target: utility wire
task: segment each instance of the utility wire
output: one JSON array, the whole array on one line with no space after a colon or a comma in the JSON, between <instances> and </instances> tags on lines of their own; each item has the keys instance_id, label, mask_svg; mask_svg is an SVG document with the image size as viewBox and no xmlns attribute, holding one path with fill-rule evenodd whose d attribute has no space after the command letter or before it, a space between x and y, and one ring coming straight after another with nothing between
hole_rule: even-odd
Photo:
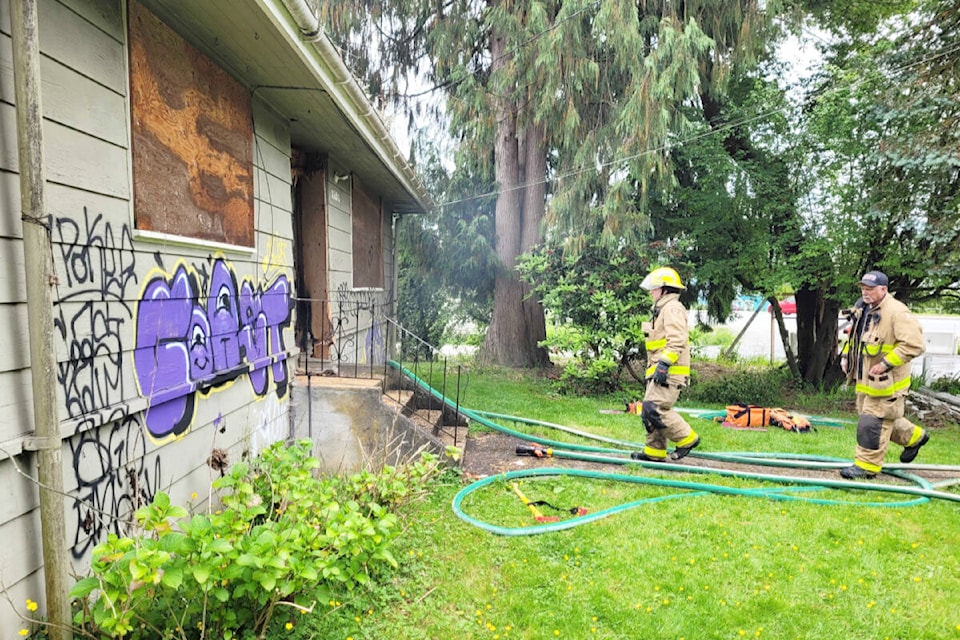
<instances>
[{"instance_id":1,"label":"utility wire","mask_svg":"<svg viewBox=\"0 0 960 640\"><path fill-rule=\"evenodd\" d=\"M613 159L599 164L595 167L576 169L554 176L528 182L505 189L498 189L436 204L434 209L439 211L444 208L509 192L558 181L590 172L594 172L638 159L644 156L687 145L694 142L718 136L731 130L755 122L764 120L781 113L785 113L793 107L790 105L733 121L701 133L642 151L634 154ZM960 50L960 42L944 50L891 70L890 75L894 77L898 74L956 52ZM826 96L846 90L851 90L866 82L867 78L859 76L848 83L836 85L825 90L821 95Z\"/></svg>"}]
</instances>

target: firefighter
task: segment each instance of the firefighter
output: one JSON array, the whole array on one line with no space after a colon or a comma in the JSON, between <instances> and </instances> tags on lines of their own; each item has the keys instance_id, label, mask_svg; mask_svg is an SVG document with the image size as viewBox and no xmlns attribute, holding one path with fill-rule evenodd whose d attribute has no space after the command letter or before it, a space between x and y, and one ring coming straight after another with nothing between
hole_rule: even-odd
<instances>
[{"instance_id":1,"label":"firefighter","mask_svg":"<svg viewBox=\"0 0 960 640\"><path fill-rule=\"evenodd\" d=\"M929 435L904 417L905 401L910 385L911 361L924 352L925 344L921 325L905 305L888 294L888 277L880 271L869 271L859 281L863 303L855 307L852 315L850 337L842 349L841 367L849 380L855 383L857 411L859 415L857 427L857 442L854 465L840 469L840 475L847 479L871 478L881 471L885 454L890 441L904 447L900 455L900 462L909 463L915 459L921 447L929 441Z\"/></svg>"},{"instance_id":2,"label":"firefighter","mask_svg":"<svg viewBox=\"0 0 960 640\"><path fill-rule=\"evenodd\" d=\"M679 292L685 289L677 272L668 266L652 270L639 285L651 294L654 304L651 323L645 323L647 366L645 374L647 384L640 414L647 433L644 450L630 454L632 459L663 462L667 459L667 440L673 442L675 447L669 458L676 460L683 458L700 443L699 436L673 408L690 375L690 356L688 338L688 313L679 299Z\"/></svg>"}]
</instances>

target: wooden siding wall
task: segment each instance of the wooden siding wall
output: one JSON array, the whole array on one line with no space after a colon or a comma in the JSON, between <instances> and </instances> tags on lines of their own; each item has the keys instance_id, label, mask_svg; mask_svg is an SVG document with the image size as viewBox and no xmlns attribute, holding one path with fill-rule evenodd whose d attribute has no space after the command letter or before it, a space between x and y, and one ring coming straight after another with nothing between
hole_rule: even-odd
<instances>
[{"instance_id":1,"label":"wooden siding wall","mask_svg":"<svg viewBox=\"0 0 960 640\"><path fill-rule=\"evenodd\" d=\"M290 144L286 121L254 102L255 251L222 251L195 244L139 239L133 227L130 170L126 33L119 0L39 0L47 200L58 284L56 291L57 395L62 423L67 538L77 570L85 569L91 549L111 532L123 532L131 511L163 490L178 504L188 504L194 491L202 496L219 473L207 464L213 450L222 450L231 464L246 452L253 454L290 433L288 365L295 360ZM26 315L12 67L9 0L0 0L0 354L0 518L0 577L14 603L43 599L37 487L16 470L35 475L35 455L22 451L23 437L33 432ZM182 286L198 299L193 311L206 311L208 299L232 284L234 297L247 285L252 307L233 301L235 344L256 331L236 311L271 307L267 333L257 336L265 352L242 351L244 360L232 369L194 376L184 354L169 359L159 346L162 329L146 320L169 317L168 309L153 315L147 296ZM149 407L142 389L163 378L185 402ZM21 627L10 607L0 607L0 636L12 635ZM211 325L223 321L209 307ZM292 301L285 313L278 301Z\"/></svg>"},{"instance_id":2,"label":"wooden siding wall","mask_svg":"<svg viewBox=\"0 0 960 640\"><path fill-rule=\"evenodd\" d=\"M394 262L392 228L385 220L381 230L364 229L356 224L353 179L337 181L334 176L348 173L335 163L330 163L327 173L327 210L329 229L329 279L333 316L338 317L338 303L343 303L342 309L348 309L337 320L338 331L334 338L336 343L334 350L345 364L354 363L374 365L382 364L387 329L382 323L372 322L369 313L352 314L358 306L365 310L374 307L392 315L394 300ZM380 233L383 271L382 287L364 288L357 283L354 270L355 233L371 232Z\"/></svg>"}]
</instances>

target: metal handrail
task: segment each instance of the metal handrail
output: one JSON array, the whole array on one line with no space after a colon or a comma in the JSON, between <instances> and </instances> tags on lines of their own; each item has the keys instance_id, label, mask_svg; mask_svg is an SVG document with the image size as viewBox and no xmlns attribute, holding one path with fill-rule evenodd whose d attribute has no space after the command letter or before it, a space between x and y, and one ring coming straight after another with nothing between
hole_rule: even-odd
<instances>
[{"instance_id":1,"label":"metal handrail","mask_svg":"<svg viewBox=\"0 0 960 640\"><path fill-rule=\"evenodd\" d=\"M373 301L325 300L298 298L298 338L301 348L297 361L297 369L306 375L309 388L313 374L346 378L381 378L382 393L388 396L388 380L392 377L389 365L390 359L399 362L396 402L403 405L402 394L407 369L417 378L424 378L434 384L435 367L443 367L437 374L441 378L440 393L446 399L448 383L454 394L451 403L454 407L454 446L458 444L457 426L460 421L460 406L465 387L462 383L465 372L461 365L457 365L455 374L448 369L448 360L437 348L404 327L389 314L390 305ZM441 411L434 435L443 429L447 405L414 383L412 388L416 396L411 411L429 419L431 411ZM420 407L418 399L427 398L426 407ZM319 322L313 322L313 313L320 313ZM374 369L382 365L383 370L379 377Z\"/></svg>"}]
</instances>

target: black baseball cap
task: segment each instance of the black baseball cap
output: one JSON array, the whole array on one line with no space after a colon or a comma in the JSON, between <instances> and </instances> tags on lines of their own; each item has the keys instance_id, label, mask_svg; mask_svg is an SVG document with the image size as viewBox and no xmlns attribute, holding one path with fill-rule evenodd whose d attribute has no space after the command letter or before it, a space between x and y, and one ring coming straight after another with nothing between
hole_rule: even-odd
<instances>
[{"instance_id":1,"label":"black baseball cap","mask_svg":"<svg viewBox=\"0 0 960 640\"><path fill-rule=\"evenodd\" d=\"M880 286L888 286L889 280L885 274L879 271L869 271L863 275L860 281L860 284L871 287Z\"/></svg>"}]
</instances>

